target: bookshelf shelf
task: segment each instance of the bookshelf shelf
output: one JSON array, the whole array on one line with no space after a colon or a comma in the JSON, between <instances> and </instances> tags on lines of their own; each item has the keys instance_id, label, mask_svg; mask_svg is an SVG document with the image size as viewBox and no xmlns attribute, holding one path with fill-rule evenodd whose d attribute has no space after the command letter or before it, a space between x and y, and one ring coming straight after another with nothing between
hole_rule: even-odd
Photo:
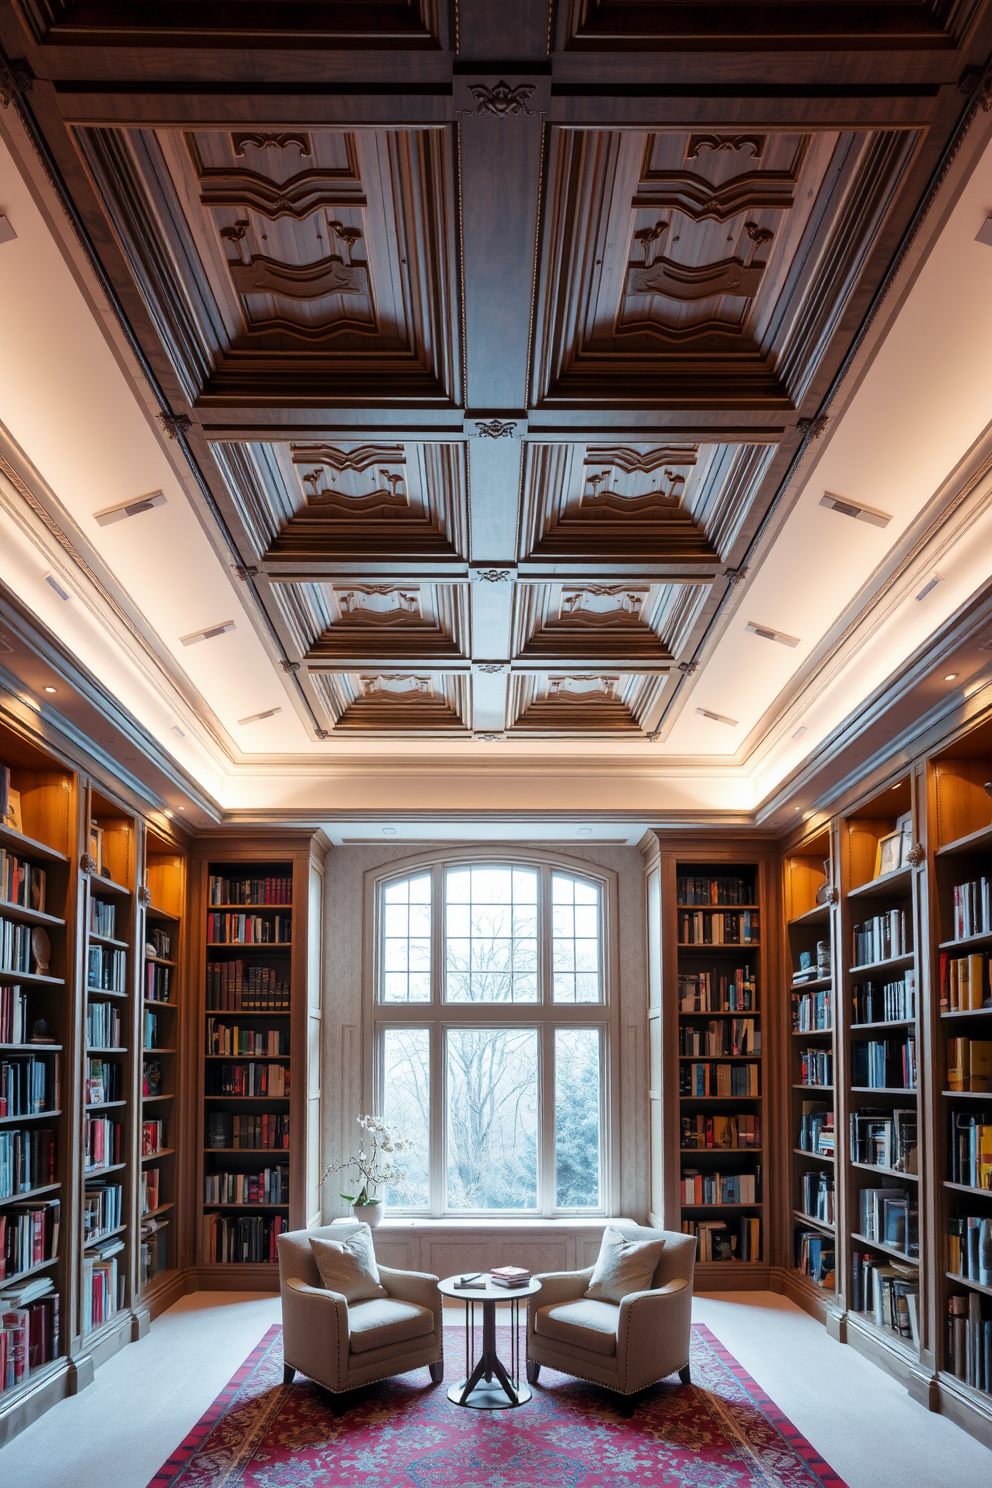
<instances>
[{"instance_id":1,"label":"bookshelf shelf","mask_svg":"<svg viewBox=\"0 0 992 1488\"><path fill-rule=\"evenodd\" d=\"M0 914L6 919L14 919L44 927L65 928L66 922L64 918L17 904L8 900L0 899Z\"/></svg>"},{"instance_id":2,"label":"bookshelf shelf","mask_svg":"<svg viewBox=\"0 0 992 1488\"><path fill-rule=\"evenodd\" d=\"M128 942L105 935L99 934L91 930L89 934L89 939L91 943L128 950Z\"/></svg>"},{"instance_id":3,"label":"bookshelf shelf","mask_svg":"<svg viewBox=\"0 0 992 1488\"><path fill-rule=\"evenodd\" d=\"M892 1177L902 1181L919 1182L919 1175L874 1164L851 1160L851 1167L863 1171L880 1174Z\"/></svg>"},{"instance_id":4,"label":"bookshelf shelf","mask_svg":"<svg viewBox=\"0 0 992 1488\"><path fill-rule=\"evenodd\" d=\"M48 1110L4 1117L0 1117L0 1125L5 1126L14 1125L28 1121L51 1120L63 1116L62 1110Z\"/></svg>"},{"instance_id":5,"label":"bookshelf shelf","mask_svg":"<svg viewBox=\"0 0 992 1488\"><path fill-rule=\"evenodd\" d=\"M0 825L0 846L22 858L49 864L67 865L69 860L66 853L39 839L16 831L5 825ZM68 771L51 772L63 776L62 780L26 783L31 766L18 767L13 756L19 752L23 758L27 752L21 747L12 748L11 732L4 724L2 745L4 762L11 770L11 782L21 790L23 807L25 790L40 798L42 792L55 792L64 787L68 779ZM39 799L31 804L38 815L44 815L51 805L49 799ZM51 765L53 761L44 758L39 751L31 749L36 761L33 773L38 774L38 764Z\"/></svg>"},{"instance_id":6,"label":"bookshelf shelf","mask_svg":"<svg viewBox=\"0 0 992 1488\"><path fill-rule=\"evenodd\" d=\"M850 1086L851 1093L873 1095L885 1095L916 1096L918 1092L918 1087L860 1086Z\"/></svg>"},{"instance_id":7,"label":"bookshelf shelf","mask_svg":"<svg viewBox=\"0 0 992 1488\"><path fill-rule=\"evenodd\" d=\"M142 1164L155 1160L175 1155L177 1149L170 1147L165 1147L149 1153L142 1154L141 1159Z\"/></svg>"},{"instance_id":8,"label":"bookshelf shelf","mask_svg":"<svg viewBox=\"0 0 992 1488\"><path fill-rule=\"evenodd\" d=\"M835 1159L834 1155L820 1154L802 1148L794 1147L793 1154L804 1159L818 1163L834 1163Z\"/></svg>"},{"instance_id":9,"label":"bookshelf shelf","mask_svg":"<svg viewBox=\"0 0 992 1488\"><path fill-rule=\"evenodd\" d=\"M63 978L29 972L19 971L0 967L0 983L13 983L37 986L62 987L66 984Z\"/></svg>"},{"instance_id":10,"label":"bookshelf shelf","mask_svg":"<svg viewBox=\"0 0 992 1488\"><path fill-rule=\"evenodd\" d=\"M908 866L870 880L847 891L848 900L860 900L878 897L892 897L908 891L913 870Z\"/></svg>"},{"instance_id":11,"label":"bookshelf shelf","mask_svg":"<svg viewBox=\"0 0 992 1488\"><path fill-rule=\"evenodd\" d=\"M803 1224L808 1224L820 1229L829 1234L834 1235L836 1227L833 1223L820 1220L800 1210L793 1210L793 1218Z\"/></svg>"},{"instance_id":12,"label":"bookshelf shelf","mask_svg":"<svg viewBox=\"0 0 992 1488\"><path fill-rule=\"evenodd\" d=\"M802 929L814 926L828 926L830 922L830 905L826 903L815 904L808 910L791 915L786 921L787 929Z\"/></svg>"},{"instance_id":13,"label":"bookshelf shelf","mask_svg":"<svg viewBox=\"0 0 992 1488\"><path fill-rule=\"evenodd\" d=\"M29 1042L16 1044L0 1044L0 1052L7 1053L50 1054L62 1052L63 1048L62 1044L36 1043Z\"/></svg>"},{"instance_id":14,"label":"bookshelf shelf","mask_svg":"<svg viewBox=\"0 0 992 1488\"><path fill-rule=\"evenodd\" d=\"M988 1285L971 1279L949 1271L945 1272L946 1279L967 1288L981 1293L992 1298L992 1285Z\"/></svg>"},{"instance_id":15,"label":"bookshelf shelf","mask_svg":"<svg viewBox=\"0 0 992 1488\"><path fill-rule=\"evenodd\" d=\"M853 965L849 968L850 975L863 977L867 974L874 973L881 973L894 970L913 968L915 961L915 952L908 952L900 955L873 962Z\"/></svg>"},{"instance_id":16,"label":"bookshelf shelf","mask_svg":"<svg viewBox=\"0 0 992 1488\"><path fill-rule=\"evenodd\" d=\"M850 1238L860 1244L883 1253L906 1264L916 1267L920 1266L920 1258L911 1256L883 1242L872 1240L859 1232L852 1232Z\"/></svg>"},{"instance_id":17,"label":"bookshelf shelf","mask_svg":"<svg viewBox=\"0 0 992 1488\"><path fill-rule=\"evenodd\" d=\"M3 1287L7 1289L60 1263L61 1257L56 1256L34 1264L30 1267L3 1279ZM2 1396L0 1396L0 1402L2 1402Z\"/></svg>"},{"instance_id":18,"label":"bookshelf shelf","mask_svg":"<svg viewBox=\"0 0 992 1488\"><path fill-rule=\"evenodd\" d=\"M944 1188L980 1197L988 1201L992 1201L992 1190L970 1185L966 1185L948 1180L944 1180L943 1185Z\"/></svg>"},{"instance_id":19,"label":"bookshelf shelf","mask_svg":"<svg viewBox=\"0 0 992 1488\"><path fill-rule=\"evenodd\" d=\"M950 1020L962 1018L967 1018L971 1019L992 1013L992 1003L979 1009L961 1009L952 1011L948 1010L941 1011L940 1016L941 1020Z\"/></svg>"},{"instance_id":20,"label":"bookshelf shelf","mask_svg":"<svg viewBox=\"0 0 992 1488\"><path fill-rule=\"evenodd\" d=\"M962 950L970 947L974 948L992 945L992 933L984 932L960 938L940 942L938 948L944 951Z\"/></svg>"},{"instance_id":21,"label":"bookshelf shelf","mask_svg":"<svg viewBox=\"0 0 992 1488\"><path fill-rule=\"evenodd\" d=\"M811 1085L798 1082L793 1084L793 1090L811 1092L832 1093L834 1088L833 1085Z\"/></svg>"},{"instance_id":22,"label":"bookshelf shelf","mask_svg":"<svg viewBox=\"0 0 992 1488\"><path fill-rule=\"evenodd\" d=\"M852 1033L871 1032L891 1028L914 1027L916 1019L892 1019L867 1023L851 1023L848 1030Z\"/></svg>"}]
</instances>

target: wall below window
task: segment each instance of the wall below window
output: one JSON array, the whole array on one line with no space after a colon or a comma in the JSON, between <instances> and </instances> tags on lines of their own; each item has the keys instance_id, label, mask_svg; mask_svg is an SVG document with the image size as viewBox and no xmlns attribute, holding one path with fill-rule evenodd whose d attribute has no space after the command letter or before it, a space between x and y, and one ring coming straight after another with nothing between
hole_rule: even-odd
<instances>
[{"instance_id":1,"label":"wall below window","mask_svg":"<svg viewBox=\"0 0 992 1488\"><path fill-rule=\"evenodd\" d=\"M599 1253L605 1220L508 1220L488 1222L476 1220L424 1220L386 1219L375 1232L376 1259L385 1266L425 1272L442 1278L477 1271L487 1271L498 1265L518 1265L529 1268L533 1273L582 1269L593 1265Z\"/></svg>"},{"instance_id":2,"label":"wall below window","mask_svg":"<svg viewBox=\"0 0 992 1488\"><path fill-rule=\"evenodd\" d=\"M365 873L434 847L407 843L389 847L344 846L331 851L326 860L324 945L322 1086L323 1100L322 1163L326 1169L346 1159L357 1135L355 1119L362 1111L363 1060L369 1057L363 1037L366 928L363 924ZM635 848L595 848L569 844L562 848L562 856L610 870L618 875L618 923L612 927L617 978L619 1058L614 1108L619 1125L619 1214L643 1223L648 1209L648 1181L646 989L643 857ZM338 1191L347 1187L344 1175L331 1172L324 1186L324 1222L351 1212ZM595 1235L594 1258L602 1225L602 1221L578 1222ZM554 1233L572 1222L540 1221ZM542 1269L554 1269L561 1263L556 1259L550 1265L540 1262ZM479 1232L486 1238L489 1228L482 1224ZM541 843L532 845L553 856ZM463 1235L467 1221L457 1221ZM439 1275L437 1265L425 1268Z\"/></svg>"}]
</instances>

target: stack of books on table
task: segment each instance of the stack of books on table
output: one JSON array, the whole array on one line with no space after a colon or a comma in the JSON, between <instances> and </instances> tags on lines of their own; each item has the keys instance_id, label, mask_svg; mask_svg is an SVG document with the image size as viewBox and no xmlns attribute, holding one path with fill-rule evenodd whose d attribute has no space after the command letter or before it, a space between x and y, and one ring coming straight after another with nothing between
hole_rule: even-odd
<instances>
[{"instance_id":1,"label":"stack of books on table","mask_svg":"<svg viewBox=\"0 0 992 1488\"><path fill-rule=\"evenodd\" d=\"M529 1269L510 1265L494 1268L490 1273L491 1284L511 1289L526 1286L531 1279L531 1273Z\"/></svg>"}]
</instances>

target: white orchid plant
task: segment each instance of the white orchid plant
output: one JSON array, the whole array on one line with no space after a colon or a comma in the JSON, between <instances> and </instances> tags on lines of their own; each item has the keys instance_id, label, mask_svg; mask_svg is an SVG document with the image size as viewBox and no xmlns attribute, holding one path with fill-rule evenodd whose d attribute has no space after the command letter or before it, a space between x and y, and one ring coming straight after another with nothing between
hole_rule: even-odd
<instances>
[{"instance_id":1,"label":"white orchid plant","mask_svg":"<svg viewBox=\"0 0 992 1488\"><path fill-rule=\"evenodd\" d=\"M374 1116L363 1114L356 1119L362 1134L360 1150L346 1161L328 1168L324 1179L332 1172L356 1168L362 1183L355 1195L341 1193L341 1197L354 1206L372 1205L381 1202L380 1195L386 1184L402 1175L403 1165L402 1156L413 1144L395 1131L389 1124Z\"/></svg>"}]
</instances>

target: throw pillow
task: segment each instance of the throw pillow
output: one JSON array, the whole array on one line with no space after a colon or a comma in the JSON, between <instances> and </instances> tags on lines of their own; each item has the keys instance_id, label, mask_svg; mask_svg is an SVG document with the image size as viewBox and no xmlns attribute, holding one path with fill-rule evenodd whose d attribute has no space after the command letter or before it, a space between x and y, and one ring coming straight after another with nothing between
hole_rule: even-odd
<instances>
[{"instance_id":1,"label":"throw pillow","mask_svg":"<svg viewBox=\"0 0 992 1488\"><path fill-rule=\"evenodd\" d=\"M600 1252L585 1296L593 1300L619 1304L625 1295L650 1288L657 1264L665 1243L663 1235L656 1240L633 1240L616 1228L608 1225L604 1231Z\"/></svg>"},{"instance_id":2,"label":"throw pillow","mask_svg":"<svg viewBox=\"0 0 992 1488\"><path fill-rule=\"evenodd\" d=\"M314 1236L310 1238L311 1249L325 1288L343 1295L349 1304L388 1296L386 1289L382 1286L376 1262L370 1226L364 1222L347 1240L340 1241Z\"/></svg>"}]
</instances>

